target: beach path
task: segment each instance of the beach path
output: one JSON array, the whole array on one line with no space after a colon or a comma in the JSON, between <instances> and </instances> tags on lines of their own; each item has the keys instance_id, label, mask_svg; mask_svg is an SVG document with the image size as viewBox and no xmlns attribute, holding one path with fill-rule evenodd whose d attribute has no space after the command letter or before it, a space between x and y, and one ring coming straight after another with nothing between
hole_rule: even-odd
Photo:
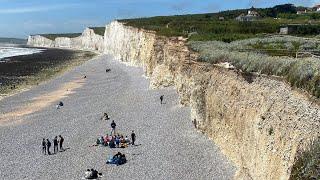
<instances>
[{"instance_id":1,"label":"beach path","mask_svg":"<svg viewBox=\"0 0 320 180\"><path fill-rule=\"evenodd\" d=\"M233 179L235 168L211 141L204 135L196 131L191 122L189 108L180 106L178 102L178 96L174 89L168 88L157 90L150 90L148 80L144 77L142 68L126 66L106 55L101 55L62 75L29 90L6 98L0 101L0 179L81 179L86 169L93 168L103 173L103 179ZM130 146L124 149L120 148L112 149L100 146L91 147L99 136L110 134L110 127L111 119L117 123L117 132L129 137L132 130L136 132L138 146ZM64 138L66 151L49 156L41 154L41 146L42 138L52 139L61 134ZM128 162L120 166L109 165L105 164L107 158L119 151L126 154ZM99 120L105 111L112 118L108 121ZM60 100L65 104L60 110L54 107ZM164 104L160 104L159 95L164 95ZM110 72L106 73L106 68L111 68Z\"/></svg>"}]
</instances>

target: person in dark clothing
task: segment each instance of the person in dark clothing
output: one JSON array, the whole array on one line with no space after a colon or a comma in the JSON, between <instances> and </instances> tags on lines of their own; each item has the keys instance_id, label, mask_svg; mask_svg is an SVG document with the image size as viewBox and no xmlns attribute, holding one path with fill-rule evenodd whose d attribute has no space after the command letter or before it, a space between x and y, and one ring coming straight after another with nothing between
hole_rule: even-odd
<instances>
[{"instance_id":1,"label":"person in dark clothing","mask_svg":"<svg viewBox=\"0 0 320 180\"><path fill-rule=\"evenodd\" d=\"M53 139L54 149L54 153L57 153L58 151L58 141L57 136Z\"/></svg>"},{"instance_id":2,"label":"person in dark clothing","mask_svg":"<svg viewBox=\"0 0 320 180\"><path fill-rule=\"evenodd\" d=\"M134 145L136 139L136 135L135 134L133 129L131 135L132 145Z\"/></svg>"},{"instance_id":3,"label":"person in dark clothing","mask_svg":"<svg viewBox=\"0 0 320 180\"><path fill-rule=\"evenodd\" d=\"M101 120L109 120L110 118L107 113L104 113L103 118L102 116Z\"/></svg>"},{"instance_id":4,"label":"person in dark clothing","mask_svg":"<svg viewBox=\"0 0 320 180\"><path fill-rule=\"evenodd\" d=\"M122 153L119 152L113 156L113 159L118 158L120 158L122 154Z\"/></svg>"},{"instance_id":5,"label":"person in dark clothing","mask_svg":"<svg viewBox=\"0 0 320 180\"><path fill-rule=\"evenodd\" d=\"M111 134L111 136L113 131L115 135L115 133L116 123L113 121L112 120L111 127L112 129Z\"/></svg>"},{"instance_id":6,"label":"person in dark clothing","mask_svg":"<svg viewBox=\"0 0 320 180\"><path fill-rule=\"evenodd\" d=\"M92 170L87 170L86 174L85 179L97 179L98 177L98 171L94 169L90 169Z\"/></svg>"},{"instance_id":7,"label":"person in dark clothing","mask_svg":"<svg viewBox=\"0 0 320 180\"><path fill-rule=\"evenodd\" d=\"M46 142L44 138L43 137L42 146L42 153L46 155Z\"/></svg>"},{"instance_id":8,"label":"person in dark clothing","mask_svg":"<svg viewBox=\"0 0 320 180\"><path fill-rule=\"evenodd\" d=\"M60 151L63 151L64 150L63 147L64 138L60 135L59 136L59 145Z\"/></svg>"},{"instance_id":9,"label":"person in dark clothing","mask_svg":"<svg viewBox=\"0 0 320 180\"><path fill-rule=\"evenodd\" d=\"M161 94L160 99L161 104L163 104L163 101L164 95L162 95Z\"/></svg>"},{"instance_id":10,"label":"person in dark clothing","mask_svg":"<svg viewBox=\"0 0 320 180\"><path fill-rule=\"evenodd\" d=\"M47 151L48 155L51 155L50 149L51 145L51 141L50 143L49 139L47 139L47 144L46 142L47 146Z\"/></svg>"},{"instance_id":11,"label":"person in dark clothing","mask_svg":"<svg viewBox=\"0 0 320 180\"><path fill-rule=\"evenodd\" d=\"M64 105L62 101L60 101L56 106L57 109L61 109L59 108L62 107Z\"/></svg>"}]
</instances>

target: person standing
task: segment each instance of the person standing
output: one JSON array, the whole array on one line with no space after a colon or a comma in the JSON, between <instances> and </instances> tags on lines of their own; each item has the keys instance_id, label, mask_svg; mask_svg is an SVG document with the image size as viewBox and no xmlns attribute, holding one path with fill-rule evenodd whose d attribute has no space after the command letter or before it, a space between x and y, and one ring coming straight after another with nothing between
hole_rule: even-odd
<instances>
[{"instance_id":1,"label":"person standing","mask_svg":"<svg viewBox=\"0 0 320 180\"><path fill-rule=\"evenodd\" d=\"M111 136L113 131L115 135L115 133L116 123L113 121L112 120L111 127L112 129L111 134Z\"/></svg>"},{"instance_id":2,"label":"person standing","mask_svg":"<svg viewBox=\"0 0 320 180\"><path fill-rule=\"evenodd\" d=\"M56 135L53 141L54 145L54 153L56 154L58 151L58 139Z\"/></svg>"},{"instance_id":3,"label":"person standing","mask_svg":"<svg viewBox=\"0 0 320 180\"><path fill-rule=\"evenodd\" d=\"M64 150L63 147L64 138L60 135L59 136L59 145L60 147L59 146L61 152L62 151Z\"/></svg>"},{"instance_id":4,"label":"person standing","mask_svg":"<svg viewBox=\"0 0 320 180\"><path fill-rule=\"evenodd\" d=\"M162 95L161 94L160 99L161 104L163 104L163 101L164 95Z\"/></svg>"},{"instance_id":5,"label":"person standing","mask_svg":"<svg viewBox=\"0 0 320 180\"><path fill-rule=\"evenodd\" d=\"M43 137L42 146L42 153L46 155L46 142L44 138Z\"/></svg>"},{"instance_id":6,"label":"person standing","mask_svg":"<svg viewBox=\"0 0 320 180\"><path fill-rule=\"evenodd\" d=\"M50 143L49 139L47 139L47 144L46 142L47 146L47 151L48 155L51 155L50 149L51 145L51 141Z\"/></svg>"},{"instance_id":7,"label":"person standing","mask_svg":"<svg viewBox=\"0 0 320 180\"><path fill-rule=\"evenodd\" d=\"M136 135L135 134L133 129L131 135L132 145L134 145L136 139Z\"/></svg>"}]
</instances>

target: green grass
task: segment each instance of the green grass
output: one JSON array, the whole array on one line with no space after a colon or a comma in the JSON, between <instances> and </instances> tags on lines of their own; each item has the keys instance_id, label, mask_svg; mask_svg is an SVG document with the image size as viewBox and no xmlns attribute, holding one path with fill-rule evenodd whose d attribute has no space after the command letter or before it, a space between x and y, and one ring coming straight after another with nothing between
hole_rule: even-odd
<instances>
[{"instance_id":1,"label":"green grass","mask_svg":"<svg viewBox=\"0 0 320 180\"><path fill-rule=\"evenodd\" d=\"M290 180L315 180L320 179L320 142L318 139L309 150L304 152L298 156L298 158L295 162L291 172Z\"/></svg>"},{"instance_id":2,"label":"green grass","mask_svg":"<svg viewBox=\"0 0 320 180\"><path fill-rule=\"evenodd\" d=\"M89 27L89 29L93 29L95 34L99 35L104 36L105 31L105 27Z\"/></svg>"},{"instance_id":3,"label":"green grass","mask_svg":"<svg viewBox=\"0 0 320 180\"><path fill-rule=\"evenodd\" d=\"M296 7L292 7L291 5L280 5L272 8L262 8L257 10L261 17L257 21L249 22L239 22L234 19L242 13L247 14L247 9L234 10L230 11L225 11L217 13L197 14L187 15L161 16L146 18L129 19L119 20L121 22L125 23L130 26L154 31L159 35L170 37L173 36L180 36L189 37L189 41L210 41L215 40L228 42L255 37L257 37L261 34L274 34L279 32L280 27L290 24L309 24L312 19L312 25L307 25L300 27L294 29L293 34L301 36L314 36L320 33L320 16L315 13L296 17ZM224 20L219 20L219 17L224 17ZM274 19L277 17L281 17L282 18Z\"/></svg>"},{"instance_id":4,"label":"green grass","mask_svg":"<svg viewBox=\"0 0 320 180\"><path fill-rule=\"evenodd\" d=\"M63 33L61 34L38 34L40 35L47 38L51 40L54 40L58 37L67 37L72 38L81 36L81 33Z\"/></svg>"},{"instance_id":5,"label":"green grass","mask_svg":"<svg viewBox=\"0 0 320 180\"><path fill-rule=\"evenodd\" d=\"M318 98L320 98L320 62L318 58L312 57L306 57L298 58L288 57L289 55L294 56L295 52L294 48L319 48L319 42L316 40L305 40L301 38L288 37L284 38L282 37L276 38L270 37L272 38L260 38L237 41L231 43L227 43L215 41L207 41L189 42L190 48L200 53L199 61L201 61L216 64L223 62L228 62L245 73L256 73L268 75L274 75L283 77L291 86L303 89ZM285 48L283 53L287 53L287 56L281 56L280 52L276 50L277 47ZM263 49L265 45L271 48L268 53L264 52L262 53L259 48ZM248 46L250 46L254 44L256 49L252 49L247 50ZM281 42L272 42L279 40ZM263 42L264 43L258 43L256 42Z\"/></svg>"}]
</instances>

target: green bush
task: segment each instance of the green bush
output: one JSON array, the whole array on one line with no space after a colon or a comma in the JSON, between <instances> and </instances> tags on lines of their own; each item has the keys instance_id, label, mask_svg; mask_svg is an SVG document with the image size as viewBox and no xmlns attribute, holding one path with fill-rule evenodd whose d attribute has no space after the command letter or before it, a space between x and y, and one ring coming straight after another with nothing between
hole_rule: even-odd
<instances>
[{"instance_id":1,"label":"green bush","mask_svg":"<svg viewBox=\"0 0 320 180\"><path fill-rule=\"evenodd\" d=\"M290 180L315 180L320 179L320 140L319 140L315 142L309 150L304 152L298 156L298 159L296 159L291 172Z\"/></svg>"},{"instance_id":2,"label":"green bush","mask_svg":"<svg viewBox=\"0 0 320 180\"><path fill-rule=\"evenodd\" d=\"M105 31L105 27L89 27L89 29L93 29L95 34L99 35L104 36Z\"/></svg>"},{"instance_id":3,"label":"green bush","mask_svg":"<svg viewBox=\"0 0 320 180\"><path fill-rule=\"evenodd\" d=\"M261 52L259 48L264 48L265 46L275 48L279 47L284 48L282 51L288 51L287 53L295 54L295 52L289 49L318 48L317 40L307 40L302 38L290 37L269 37L267 38L258 38L236 41L230 43L226 43L215 41L209 41L205 42L201 41L189 42L189 47L195 51L199 52L200 56L199 61L210 62L208 63L216 64L222 62L229 62L238 69L239 69L246 73L250 73L254 72L262 74L280 76L287 80L292 85L290 86L301 88L307 91L314 96L319 98L320 94L320 59L312 57L300 58L296 58L285 56L280 56L276 49L271 49L271 53ZM253 45L256 49L246 49ZM271 55L275 53L275 56Z\"/></svg>"}]
</instances>

